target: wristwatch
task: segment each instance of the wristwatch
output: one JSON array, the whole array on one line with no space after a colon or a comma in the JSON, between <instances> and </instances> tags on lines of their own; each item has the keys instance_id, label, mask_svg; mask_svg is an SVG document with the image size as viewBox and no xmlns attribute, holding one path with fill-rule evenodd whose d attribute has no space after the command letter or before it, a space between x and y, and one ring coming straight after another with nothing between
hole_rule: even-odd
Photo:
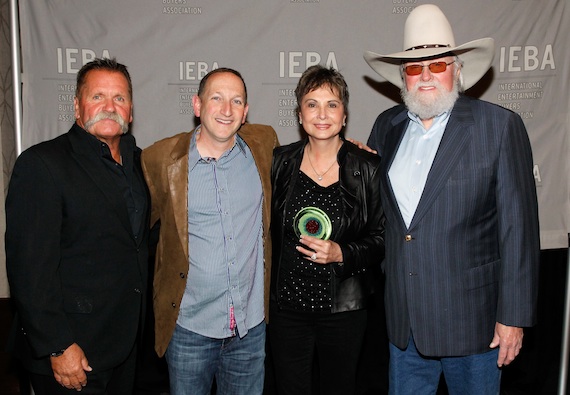
<instances>
[{"instance_id":1,"label":"wristwatch","mask_svg":"<svg viewBox=\"0 0 570 395\"><path fill-rule=\"evenodd\" d=\"M62 355L66 350L67 349L61 349L61 350L54 352L50 353L50 357L58 357Z\"/></svg>"}]
</instances>

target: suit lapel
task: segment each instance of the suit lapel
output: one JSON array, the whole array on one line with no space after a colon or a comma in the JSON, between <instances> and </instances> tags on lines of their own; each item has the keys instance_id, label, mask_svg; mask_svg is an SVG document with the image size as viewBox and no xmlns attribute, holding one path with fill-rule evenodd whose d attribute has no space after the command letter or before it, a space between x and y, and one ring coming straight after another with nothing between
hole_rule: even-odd
<instances>
[{"instance_id":1,"label":"suit lapel","mask_svg":"<svg viewBox=\"0 0 570 395\"><path fill-rule=\"evenodd\" d=\"M188 159L190 140L195 131L184 135L176 144L170 154L172 161L167 167L167 171L169 194L171 201L175 222L177 230L178 238L182 243L183 251L187 257L189 253L188 248L188 177L189 170L188 165Z\"/></svg>"},{"instance_id":2,"label":"suit lapel","mask_svg":"<svg viewBox=\"0 0 570 395\"><path fill-rule=\"evenodd\" d=\"M144 206L143 209L145 214L141 223L140 227L137 231L137 234L141 235L145 233L149 226L149 221L150 209L149 211L150 197L149 192L145 181L141 166L141 150L136 148L133 157L133 183L135 179L135 177L142 187L145 198ZM139 245L143 242L144 238L142 237L137 237L137 244Z\"/></svg>"},{"instance_id":3,"label":"suit lapel","mask_svg":"<svg viewBox=\"0 0 570 395\"><path fill-rule=\"evenodd\" d=\"M88 175L94 183L101 191L111 206L117 214L119 220L132 236L132 229L128 215L128 210L121 191L117 187L115 182L110 176L108 170L98 156L92 152L92 147L83 140L79 133L87 133L77 127L75 124L68 135L72 149L71 156Z\"/></svg>"},{"instance_id":4,"label":"suit lapel","mask_svg":"<svg viewBox=\"0 0 570 395\"><path fill-rule=\"evenodd\" d=\"M381 166L383 167L381 184L388 199L383 204L390 206L385 208L386 214L393 213L397 217L393 219L405 227L404 222L393 190L390 182L388 173L404 135L409 121L406 109L392 119L393 128L386 134L384 145L384 152L382 152L382 162Z\"/></svg>"},{"instance_id":5,"label":"suit lapel","mask_svg":"<svg viewBox=\"0 0 570 395\"><path fill-rule=\"evenodd\" d=\"M410 225L410 230L425 215L443 188L460 159L464 151L472 138L474 119L469 103L469 99L460 96L454 107L427 178L425 186L417 208Z\"/></svg>"}]
</instances>

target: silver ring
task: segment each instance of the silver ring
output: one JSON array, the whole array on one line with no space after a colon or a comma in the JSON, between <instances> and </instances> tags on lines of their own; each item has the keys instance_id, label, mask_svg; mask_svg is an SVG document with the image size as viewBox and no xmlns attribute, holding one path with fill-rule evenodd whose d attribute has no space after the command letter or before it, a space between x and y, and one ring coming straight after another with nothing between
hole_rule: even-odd
<instances>
[{"instance_id":1,"label":"silver ring","mask_svg":"<svg viewBox=\"0 0 570 395\"><path fill-rule=\"evenodd\" d=\"M310 258L310 259L314 261L315 260L317 259L317 254L315 253L313 253Z\"/></svg>"}]
</instances>

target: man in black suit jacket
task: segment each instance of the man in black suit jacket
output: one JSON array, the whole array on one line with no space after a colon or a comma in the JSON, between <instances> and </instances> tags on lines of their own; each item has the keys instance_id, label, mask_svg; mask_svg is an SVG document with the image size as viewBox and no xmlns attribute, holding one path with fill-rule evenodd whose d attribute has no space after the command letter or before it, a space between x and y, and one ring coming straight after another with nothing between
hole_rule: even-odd
<instances>
[{"instance_id":1,"label":"man in black suit jacket","mask_svg":"<svg viewBox=\"0 0 570 395\"><path fill-rule=\"evenodd\" d=\"M127 133L132 117L132 87L129 74L125 66L109 59L97 59L83 66L77 76L76 96L74 100L76 122L68 132L52 140L35 145L21 154L16 162L10 182L6 205L7 226L6 237L7 269L11 292L16 308L16 317L11 342L12 350L29 372L36 395L66 394L76 390L91 394L131 394L133 386L137 336L144 304L147 280L148 230L148 196L140 166L140 149L136 147L134 137Z\"/></svg>"},{"instance_id":2,"label":"man in black suit jacket","mask_svg":"<svg viewBox=\"0 0 570 395\"><path fill-rule=\"evenodd\" d=\"M438 7L427 4L415 7L406 21L403 52L387 55L366 52L364 56L371 67L390 82L401 88L404 103L386 111L377 118L368 142L382 157L381 195L386 216L386 257L383 265L386 276L386 306L390 353L390 394L435 394L442 371L450 394L499 394L500 367L509 364L517 355L522 345L523 328L535 324L539 251L538 218L531 148L523 122L517 114L493 104L463 96L459 93L473 85L487 72L493 57L494 41L487 38L456 46L449 22Z\"/></svg>"}]
</instances>

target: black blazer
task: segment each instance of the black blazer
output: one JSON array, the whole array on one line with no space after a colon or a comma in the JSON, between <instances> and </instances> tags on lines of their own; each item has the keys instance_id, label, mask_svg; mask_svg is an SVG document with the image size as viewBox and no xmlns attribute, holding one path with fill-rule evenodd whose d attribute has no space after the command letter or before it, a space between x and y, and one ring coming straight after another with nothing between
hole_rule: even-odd
<instances>
[{"instance_id":1,"label":"black blazer","mask_svg":"<svg viewBox=\"0 0 570 395\"><path fill-rule=\"evenodd\" d=\"M366 307L366 298L369 293L370 279L366 277L367 271L375 264L379 266L384 256L383 223L383 212L380 200L380 161L378 157L358 148L353 144L345 141L337 156L340 168L339 180L343 214L334 241L339 244L343 252L344 264L341 269L330 264L333 290L333 313L360 309ZM271 233L273 242L272 289L272 299L277 300L275 293L281 259L281 250L286 208L297 179L307 139L289 145L275 148L272 169L272 214Z\"/></svg>"},{"instance_id":2,"label":"black blazer","mask_svg":"<svg viewBox=\"0 0 570 395\"><path fill-rule=\"evenodd\" d=\"M406 107L400 105L386 111L377 118L367 145L378 151L382 158L381 173L382 199L386 217L386 257L385 261L387 326L390 341L399 348L405 349L411 332L419 352L427 356L463 356L488 351L496 322L511 326L524 327L533 325L536 319L536 305L538 285L539 243L538 212L531 148L523 121L515 113L493 104L461 95L453 109L427 179L423 193L409 227L404 223L387 174L409 122Z\"/></svg>"},{"instance_id":3,"label":"black blazer","mask_svg":"<svg viewBox=\"0 0 570 395\"><path fill-rule=\"evenodd\" d=\"M15 323L9 346L22 361L26 368L37 373L52 374L48 355L75 343L81 347L94 370L103 370L118 365L127 357L135 343L147 284L148 234L148 195L146 199L144 220L135 238L123 195L86 138L85 131L75 124L69 132L54 139L32 147L21 154L15 164L6 201L6 243L7 269L12 298L16 307ZM140 163L140 150L136 147L132 136L126 135L121 138L133 139L134 155L134 175L144 184Z\"/></svg>"}]
</instances>

